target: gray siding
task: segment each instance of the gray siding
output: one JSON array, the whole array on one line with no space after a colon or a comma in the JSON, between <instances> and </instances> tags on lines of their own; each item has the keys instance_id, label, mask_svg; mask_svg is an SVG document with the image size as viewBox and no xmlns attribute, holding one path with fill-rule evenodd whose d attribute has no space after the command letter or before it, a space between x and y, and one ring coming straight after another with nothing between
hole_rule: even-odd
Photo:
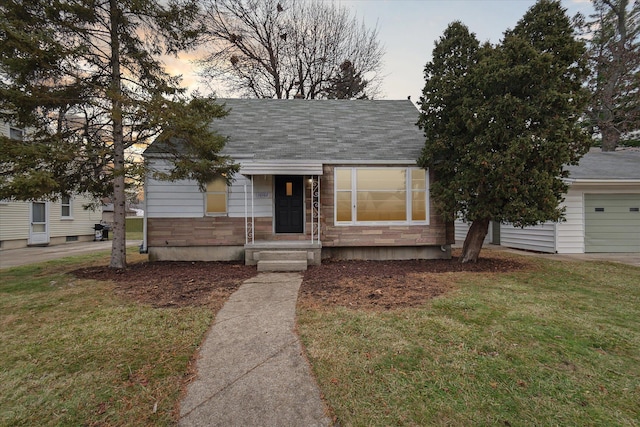
<instances>
[{"instance_id":1,"label":"gray siding","mask_svg":"<svg viewBox=\"0 0 640 427\"><path fill-rule=\"evenodd\" d=\"M500 232L501 240L500 245L518 249L530 250L539 252L556 253L555 237L556 223L548 222L541 225L530 227L521 228L508 224L502 224Z\"/></svg>"}]
</instances>

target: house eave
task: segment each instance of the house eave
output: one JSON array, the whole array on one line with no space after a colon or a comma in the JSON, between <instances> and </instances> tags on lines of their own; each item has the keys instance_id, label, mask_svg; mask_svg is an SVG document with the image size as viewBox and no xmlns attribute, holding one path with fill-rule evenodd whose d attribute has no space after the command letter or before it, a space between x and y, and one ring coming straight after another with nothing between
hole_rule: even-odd
<instances>
[{"instance_id":1,"label":"house eave","mask_svg":"<svg viewBox=\"0 0 640 427\"><path fill-rule=\"evenodd\" d=\"M572 185L578 184L595 185L636 185L640 184L640 179L585 179L579 178L575 179L569 178L564 181Z\"/></svg>"},{"instance_id":2,"label":"house eave","mask_svg":"<svg viewBox=\"0 0 640 427\"><path fill-rule=\"evenodd\" d=\"M239 173L246 176L255 175L323 175L323 164L319 162L298 162L276 161L252 162L244 162L240 161L240 168Z\"/></svg>"}]
</instances>

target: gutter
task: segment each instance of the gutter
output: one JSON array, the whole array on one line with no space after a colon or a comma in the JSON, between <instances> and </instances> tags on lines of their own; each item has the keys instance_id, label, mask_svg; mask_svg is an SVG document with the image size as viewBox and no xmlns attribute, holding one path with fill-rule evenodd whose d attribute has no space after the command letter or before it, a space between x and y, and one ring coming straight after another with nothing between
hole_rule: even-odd
<instances>
[{"instance_id":1,"label":"gutter","mask_svg":"<svg viewBox=\"0 0 640 427\"><path fill-rule=\"evenodd\" d=\"M145 177L145 181L143 187L144 202L143 205L144 209L143 222L143 241L139 249L139 253L144 254L148 254L147 241L147 218L148 214L147 201L147 177Z\"/></svg>"},{"instance_id":2,"label":"gutter","mask_svg":"<svg viewBox=\"0 0 640 427\"><path fill-rule=\"evenodd\" d=\"M571 178L567 178L563 180L570 184L596 184L607 185L630 184L640 184L640 179L593 179Z\"/></svg>"}]
</instances>

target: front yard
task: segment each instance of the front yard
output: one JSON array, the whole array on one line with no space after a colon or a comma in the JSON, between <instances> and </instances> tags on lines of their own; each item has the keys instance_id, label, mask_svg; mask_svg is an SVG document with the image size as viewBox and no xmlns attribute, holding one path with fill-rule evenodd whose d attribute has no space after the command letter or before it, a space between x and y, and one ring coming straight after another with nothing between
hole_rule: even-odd
<instances>
[{"instance_id":1,"label":"front yard","mask_svg":"<svg viewBox=\"0 0 640 427\"><path fill-rule=\"evenodd\" d=\"M557 262L496 252L482 252L487 259L472 271L461 271L455 263L431 262L383 263L329 263L308 271L299 298L299 330L325 399L340 425L634 425L640 424L640 269L607 263ZM190 363L216 311L241 282L256 271L236 264L195 263L149 264L132 252L133 269L118 273L99 267L107 262L105 253L0 271L0 425L175 425L181 389L193 374Z\"/></svg>"},{"instance_id":2,"label":"front yard","mask_svg":"<svg viewBox=\"0 0 640 427\"><path fill-rule=\"evenodd\" d=\"M531 426L551 425L636 426L640 424L640 269L607 263L560 262L520 257L515 260L528 265L519 271L504 273L447 273L423 276L423 286L436 281L449 286L449 291L423 305L394 309L375 307L355 310L346 305L315 299L304 299L299 306L299 330L322 391L340 425L468 426L473 425ZM490 257L513 257L505 254L483 252Z\"/></svg>"}]
</instances>

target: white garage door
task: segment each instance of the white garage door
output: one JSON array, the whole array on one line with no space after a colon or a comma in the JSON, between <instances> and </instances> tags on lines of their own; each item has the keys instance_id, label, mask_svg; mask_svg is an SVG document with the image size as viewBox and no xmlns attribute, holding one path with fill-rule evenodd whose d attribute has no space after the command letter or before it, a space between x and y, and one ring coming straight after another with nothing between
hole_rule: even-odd
<instances>
[{"instance_id":1,"label":"white garage door","mask_svg":"<svg viewBox=\"0 0 640 427\"><path fill-rule=\"evenodd\" d=\"M585 194L585 252L640 252L640 194Z\"/></svg>"}]
</instances>

